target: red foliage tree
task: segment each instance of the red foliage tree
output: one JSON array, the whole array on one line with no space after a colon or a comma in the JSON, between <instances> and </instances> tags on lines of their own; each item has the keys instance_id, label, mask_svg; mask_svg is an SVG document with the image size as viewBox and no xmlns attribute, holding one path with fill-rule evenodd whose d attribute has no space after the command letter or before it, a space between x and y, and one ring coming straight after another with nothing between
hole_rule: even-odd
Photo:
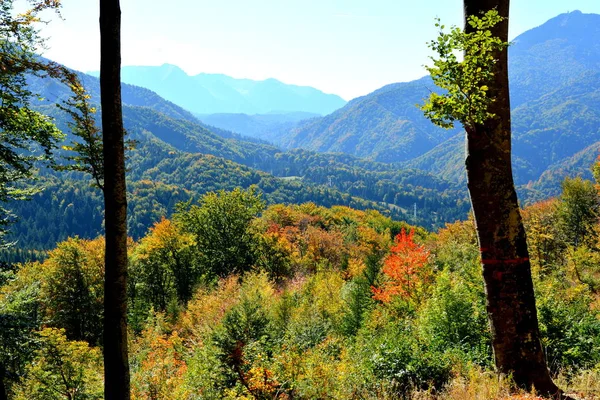
<instances>
[{"instance_id":1,"label":"red foliage tree","mask_svg":"<svg viewBox=\"0 0 600 400\"><path fill-rule=\"evenodd\" d=\"M391 249L390 255L385 259L383 270L386 280L380 288L372 287L373 294L375 299L387 303L391 301L395 295L406 299L410 299L414 298L417 290L428 280L429 272L426 268L429 257L429 251L422 246L414 242L414 230L407 233L404 229L395 237L395 244Z\"/></svg>"}]
</instances>

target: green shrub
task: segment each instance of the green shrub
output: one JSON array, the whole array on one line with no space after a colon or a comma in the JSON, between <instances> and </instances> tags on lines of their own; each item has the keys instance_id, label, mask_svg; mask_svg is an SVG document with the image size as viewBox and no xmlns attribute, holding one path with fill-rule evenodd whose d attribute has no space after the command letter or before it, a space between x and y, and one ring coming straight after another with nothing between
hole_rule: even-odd
<instances>
[{"instance_id":1,"label":"green shrub","mask_svg":"<svg viewBox=\"0 0 600 400\"><path fill-rule=\"evenodd\" d=\"M484 366L490 366L492 361L491 344L491 339L485 306L482 283L471 281L462 277L457 273L451 273L447 270L439 273L432 296L428 301L418 312L418 328L423 338L431 347L443 352L449 350L460 350L468 360Z\"/></svg>"},{"instance_id":2,"label":"green shrub","mask_svg":"<svg viewBox=\"0 0 600 400\"><path fill-rule=\"evenodd\" d=\"M453 358L451 352L442 352L419 341L413 329L408 326L390 325L379 336L369 338L363 336L361 345L365 360L365 366L375 379L385 381L394 393L398 396L408 396L413 389L427 389L432 388L441 389L451 376Z\"/></svg>"},{"instance_id":3,"label":"green shrub","mask_svg":"<svg viewBox=\"0 0 600 400\"><path fill-rule=\"evenodd\" d=\"M546 351L547 360L552 372L568 369L574 371L581 369L589 369L600 363L600 319L597 311L590 311L590 305L591 297L583 285L567 288L558 282L548 282L539 291L537 300L539 313L540 327L542 338L542 343Z\"/></svg>"}]
</instances>

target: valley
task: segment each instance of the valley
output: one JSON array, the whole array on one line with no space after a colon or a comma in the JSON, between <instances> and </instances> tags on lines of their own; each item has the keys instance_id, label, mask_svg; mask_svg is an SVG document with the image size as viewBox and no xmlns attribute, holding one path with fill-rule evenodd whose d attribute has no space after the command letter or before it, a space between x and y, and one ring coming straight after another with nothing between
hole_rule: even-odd
<instances>
[{"instance_id":1,"label":"valley","mask_svg":"<svg viewBox=\"0 0 600 400\"><path fill-rule=\"evenodd\" d=\"M463 135L459 129L447 131L428 123L417 106L434 86L428 77L413 82L391 84L363 97L355 99L331 114L320 117L297 108L295 112L263 114L207 114L199 99L194 114L183 107L190 98L177 104L162 98L147 88L124 84L125 125L130 137L139 143L130 156L130 187L135 188L148 181L180 193L179 200L195 198L211 190L258 185L269 203L297 203L312 201L320 205L349 205L360 209L373 208L393 217L433 229L466 217L469 207L465 184ZM515 39L510 50L511 79L514 128L514 171L522 204L556 195L565 176L591 177L590 167L599 149L600 106L598 92L600 76L594 72L600 62L600 50L581 59L582 48L600 39L600 17L576 12L559 16ZM75 227L78 221L94 221L90 213L99 207L98 194L86 191L87 200L54 200L66 207L84 201L94 205L87 208L74 207L79 214L71 224L65 218L49 225L63 227L49 236L42 233L50 217L31 218L49 193L37 195L31 202L15 205L13 210L25 220L16 226L13 238L27 249L52 248L56 242L76 233L90 239L103 232L98 218L83 230ZM130 224L133 238L141 237L156 218L173 212L173 202L144 190L131 189ZM30 85L46 99L37 106L57 119L58 125L66 131L66 118L51 104L66 99L69 90L57 83L33 79ZM161 86L175 88L171 83L173 75L191 79L172 65L137 71L135 66L124 70L124 78L137 76L141 83L164 72ZM76 175L60 176L46 169L44 174L47 187L59 193L70 185L85 187L85 178ZM553 63L578 66L573 68L533 67L534 61L547 57L548 42L555 46L558 37L562 47L553 49ZM81 73L82 80L94 103L99 101L98 79ZM543 78L551 69L556 75L552 86ZM583 40L581 26L589 27ZM31 234L48 240L29 239ZM238 81L216 77L229 83Z\"/></svg>"},{"instance_id":2,"label":"valley","mask_svg":"<svg viewBox=\"0 0 600 400\"><path fill-rule=\"evenodd\" d=\"M569 11L547 1L543 7L505 0L449 2L407 5L389 0L378 2L176 2L169 4L123 2L123 20L119 0L100 0L100 60L91 55L98 29L88 30L89 4L31 0L22 14L17 0L0 1L0 400L255 400L330 399L491 400L596 399L600 385L600 14ZM433 54L418 76L409 66L422 59L424 47ZM464 29L451 25L458 11L464 12ZM440 13L429 28L423 22L433 9Z\"/></svg>"}]
</instances>

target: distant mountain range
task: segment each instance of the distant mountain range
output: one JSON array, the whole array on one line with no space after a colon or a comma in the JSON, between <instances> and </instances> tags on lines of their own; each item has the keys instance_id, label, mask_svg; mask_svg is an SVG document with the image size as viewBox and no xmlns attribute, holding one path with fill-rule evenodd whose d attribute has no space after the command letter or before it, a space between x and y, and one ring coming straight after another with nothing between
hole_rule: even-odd
<instances>
[{"instance_id":1,"label":"distant mountain range","mask_svg":"<svg viewBox=\"0 0 600 400\"><path fill-rule=\"evenodd\" d=\"M513 160L517 183L555 193L566 172L589 176L590 160L594 159L600 144L600 15L575 12L560 15L516 38L509 50L509 67L513 116L514 155ZM322 152L341 152L382 162L401 162L404 167L419 168L456 181L464 181L464 147L461 130L446 131L435 127L424 118L418 106L436 86L426 77L412 82L391 84L363 97L352 100L344 107L327 116L306 121L273 141L285 148L302 148Z\"/></svg>"},{"instance_id":2,"label":"distant mountain range","mask_svg":"<svg viewBox=\"0 0 600 400\"><path fill-rule=\"evenodd\" d=\"M303 112L323 115L328 114L345 105L346 101L336 95L324 93L316 88L286 84L274 79L268 79L260 81L248 79L237 79L221 74L210 74L202 73L191 77L176 65L165 64L161 66L126 66L122 68L122 82L150 89L162 97L196 114L233 113L258 114L295 112ZM98 76L98 72L90 72L94 76Z\"/></svg>"},{"instance_id":3,"label":"distant mountain range","mask_svg":"<svg viewBox=\"0 0 600 400\"><path fill-rule=\"evenodd\" d=\"M122 84L124 123L130 139L137 140L136 148L129 154L128 171L129 235L139 239L152 224L173 212L176 203L195 199L209 191L256 185L268 203L301 203L310 201L323 206L344 205L359 209L374 209L398 219L430 227L436 227L465 216L468 209L464 190L431 174L415 170L399 170L396 166L378 163L342 154L322 154L303 150L283 151L263 141L204 124L189 112L145 88ZM41 167L39 184L46 188L27 202L15 202L8 205L21 220L11 228L11 240L17 241L21 249L46 249L55 247L56 242L74 235L84 238L92 238L102 234L102 200L99 191L89 187L90 179L80 173L60 173ZM66 115L54 105L69 96L67 87L52 80L30 77L29 84L31 91L41 96L32 100L40 111L55 118L57 124L67 135L67 141L74 139L69 133ZM253 115L252 119L270 124L293 122L312 114L293 113L284 115ZM91 103L99 103L99 79L81 73L81 80L91 95ZM412 214L416 203L419 215Z\"/></svg>"},{"instance_id":4,"label":"distant mountain range","mask_svg":"<svg viewBox=\"0 0 600 400\"><path fill-rule=\"evenodd\" d=\"M235 114L221 113L223 114L196 115L201 121L211 126L216 127L273 143L277 142L279 138L296 127L300 123L309 119L320 117L321 115L312 113L302 112L288 112L290 113L279 114L275 113L269 114L255 114L251 115L240 113Z\"/></svg>"},{"instance_id":5,"label":"distant mountain range","mask_svg":"<svg viewBox=\"0 0 600 400\"><path fill-rule=\"evenodd\" d=\"M137 149L131 153L129 163L130 235L138 238L163 215L169 215L177 202L197 198L206 191L258 185L268 202L292 203L310 201L323 205L341 204L363 209L369 208L428 227L436 227L465 216L469 207L464 182L464 134L458 129L447 131L437 128L424 118L416 106L434 87L428 77L416 81L389 85L358 99L324 117L314 116L313 111L275 112L260 114L225 114L197 115L147 89L123 84L124 120L129 136L138 141ZM600 147L600 16L574 12L561 15L515 39L510 55L514 138L513 164L521 194L535 200L555 194L564 175L586 174ZM27 202L15 203L12 208L22 221L14 227L14 237L24 248L49 248L70 235L93 237L102 233L100 195L88 186L90 180L77 173L61 174L42 169L42 182L48 189ZM42 112L55 116L60 127L68 132L65 116L52 104L68 96L67 88L53 81L30 78L31 89L47 100L36 103ZM83 83L90 92L94 103L99 102L99 83L97 78L82 73ZM291 150L282 150L264 140L283 144ZM312 150L295 149L291 147L304 147Z\"/></svg>"}]
</instances>

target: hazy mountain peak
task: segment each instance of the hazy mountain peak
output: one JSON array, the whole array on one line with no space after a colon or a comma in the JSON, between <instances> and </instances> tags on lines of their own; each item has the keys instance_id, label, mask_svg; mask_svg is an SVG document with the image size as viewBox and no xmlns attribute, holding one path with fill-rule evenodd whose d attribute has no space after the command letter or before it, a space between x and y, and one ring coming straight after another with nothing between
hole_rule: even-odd
<instances>
[{"instance_id":1,"label":"hazy mountain peak","mask_svg":"<svg viewBox=\"0 0 600 400\"><path fill-rule=\"evenodd\" d=\"M261 82L268 83L279 84L283 84L282 82L274 78L268 78L264 80ZM295 85L289 85L292 86L297 86Z\"/></svg>"},{"instance_id":2,"label":"hazy mountain peak","mask_svg":"<svg viewBox=\"0 0 600 400\"><path fill-rule=\"evenodd\" d=\"M202 72L192 76L195 77L200 77L215 78L219 78L234 79L227 75L219 73L208 73Z\"/></svg>"},{"instance_id":3,"label":"hazy mountain peak","mask_svg":"<svg viewBox=\"0 0 600 400\"><path fill-rule=\"evenodd\" d=\"M345 100L338 96L324 93L316 88L286 84L274 78L269 78L264 80L240 79L217 73L200 73L191 77L177 66L167 63L157 67L147 66L122 67L122 78L123 82L147 88L178 105L197 114L230 113L263 114L275 111L282 112L305 112L324 115L330 113L346 104Z\"/></svg>"},{"instance_id":4,"label":"hazy mountain peak","mask_svg":"<svg viewBox=\"0 0 600 400\"><path fill-rule=\"evenodd\" d=\"M165 69L170 71L174 71L181 72L187 75L181 68L173 64L165 63L161 65L160 68ZM138 68L140 67L136 67L134 68Z\"/></svg>"}]
</instances>

